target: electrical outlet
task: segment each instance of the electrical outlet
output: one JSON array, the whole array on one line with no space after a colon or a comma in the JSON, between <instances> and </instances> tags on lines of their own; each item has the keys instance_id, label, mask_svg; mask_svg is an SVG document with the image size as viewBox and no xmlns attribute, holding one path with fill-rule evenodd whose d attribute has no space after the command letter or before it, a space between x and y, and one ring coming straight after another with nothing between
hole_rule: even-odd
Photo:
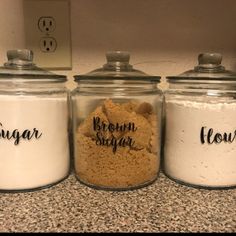
<instances>
[{"instance_id":1,"label":"electrical outlet","mask_svg":"<svg viewBox=\"0 0 236 236\"><path fill-rule=\"evenodd\" d=\"M57 48L57 43L55 38L51 37L43 37L40 41L40 48L42 52L49 53L55 52Z\"/></svg>"},{"instance_id":2,"label":"electrical outlet","mask_svg":"<svg viewBox=\"0 0 236 236\"><path fill-rule=\"evenodd\" d=\"M50 33L54 31L56 27L56 22L54 18L52 17L40 17L38 23L38 28L39 28L41 32L48 33Z\"/></svg>"},{"instance_id":3,"label":"electrical outlet","mask_svg":"<svg viewBox=\"0 0 236 236\"><path fill-rule=\"evenodd\" d=\"M33 51L34 53L34 62L40 67L50 69L59 69L63 70L67 69L71 69L72 65L71 50L71 43L70 20L70 0L24 0L23 5L24 9L25 35L25 47Z\"/></svg>"}]
</instances>

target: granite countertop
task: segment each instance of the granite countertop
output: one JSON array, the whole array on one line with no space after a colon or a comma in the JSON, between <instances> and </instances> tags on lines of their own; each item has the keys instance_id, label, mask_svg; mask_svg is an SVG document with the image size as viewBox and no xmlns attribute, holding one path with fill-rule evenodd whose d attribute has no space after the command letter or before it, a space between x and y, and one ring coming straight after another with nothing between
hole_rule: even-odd
<instances>
[{"instance_id":1,"label":"granite countertop","mask_svg":"<svg viewBox=\"0 0 236 236\"><path fill-rule=\"evenodd\" d=\"M128 232L132 231L139 232L173 232L177 231L186 232L236 232L236 189L232 190L200 190L178 185L161 174L158 180L150 186L139 190L123 192L112 192L100 191L89 188L79 183L73 175L61 183L48 189L29 193L5 194L0 194L0 232L11 232L96 232Z\"/></svg>"}]
</instances>

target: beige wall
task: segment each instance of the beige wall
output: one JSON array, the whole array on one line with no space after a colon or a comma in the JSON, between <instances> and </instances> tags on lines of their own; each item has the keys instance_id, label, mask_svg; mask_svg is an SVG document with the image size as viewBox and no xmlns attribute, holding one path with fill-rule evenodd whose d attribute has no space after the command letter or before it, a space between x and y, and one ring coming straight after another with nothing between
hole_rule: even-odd
<instances>
[{"instance_id":1,"label":"beige wall","mask_svg":"<svg viewBox=\"0 0 236 236\"><path fill-rule=\"evenodd\" d=\"M131 62L139 69L151 74L166 75L174 75L193 67L196 63L196 57L198 53L208 51L212 52L216 51L224 54L224 63L228 68L236 70L236 0L71 0L71 18L73 57L73 70L65 72L60 70L58 73L66 73L71 78L74 73L85 73L100 66L105 63L104 53L108 50L126 50L130 51L132 55ZM22 0L0 0L0 65L5 61L5 51L9 48L16 48L25 47L24 42L24 28L22 4ZM72 79L68 86L73 87Z\"/></svg>"}]
</instances>

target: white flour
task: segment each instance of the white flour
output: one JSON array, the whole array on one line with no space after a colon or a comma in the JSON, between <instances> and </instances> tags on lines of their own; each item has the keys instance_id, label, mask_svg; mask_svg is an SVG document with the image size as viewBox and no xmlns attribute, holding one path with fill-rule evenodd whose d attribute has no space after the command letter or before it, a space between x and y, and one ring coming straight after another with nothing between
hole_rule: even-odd
<instances>
[{"instance_id":1,"label":"white flour","mask_svg":"<svg viewBox=\"0 0 236 236\"><path fill-rule=\"evenodd\" d=\"M210 139L212 143L215 133L221 133L223 138L226 134L228 138L231 132L231 138L233 138L236 130L236 101L231 100L231 102L227 103L219 102L216 98L214 103L175 100L167 101L166 104L166 125L164 157L164 167L167 175L177 180L190 184L208 187L223 187L236 186L236 140L234 139L232 143L222 141L219 143L208 144L206 135L204 138L205 144L201 144L201 128L204 127L204 135L211 127L213 130L213 134ZM218 135L218 142L222 138Z\"/></svg>"},{"instance_id":2,"label":"white flour","mask_svg":"<svg viewBox=\"0 0 236 236\"><path fill-rule=\"evenodd\" d=\"M66 97L56 98L49 98L29 96L0 96L0 190L20 190L40 187L57 182L67 176L69 168L69 155L68 132L68 118L67 101ZM8 139L3 136L7 130L16 137L19 133L25 135L30 133L23 133L24 130L31 130L30 140L20 137L18 145L15 138ZM38 132L38 135L32 135L35 128ZM14 129L18 129L18 134L16 130L13 134Z\"/></svg>"}]
</instances>

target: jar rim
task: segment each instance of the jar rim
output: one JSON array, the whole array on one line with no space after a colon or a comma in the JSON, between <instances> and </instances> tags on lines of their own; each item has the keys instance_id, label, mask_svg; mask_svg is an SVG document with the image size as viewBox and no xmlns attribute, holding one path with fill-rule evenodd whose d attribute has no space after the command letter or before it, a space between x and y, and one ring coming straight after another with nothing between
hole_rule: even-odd
<instances>
[{"instance_id":1,"label":"jar rim","mask_svg":"<svg viewBox=\"0 0 236 236\"><path fill-rule=\"evenodd\" d=\"M222 77L224 78L218 77L206 77L208 76L202 77L189 77L171 76L167 76L166 78L168 83L180 83L184 82L189 83L193 82L196 83L201 83L201 81L204 81L206 83L211 83L209 84L215 83L219 84L220 83L224 84L225 82L230 83L236 83L236 78L234 77Z\"/></svg>"},{"instance_id":2,"label":"jar rim","mask_svg":"<svg viewBox=\"0 0 236 236\"><path fill-rule=\"evenodd\" d=\"M56 75L51 76L49 75L25 74L26 73L19 74L15 74L7 73L5 74L0 74L0 83L4 81L8 81L19 80L29 81L31 80L37 82L47 82L45 81L49 82L62 83L67 81L67 77L66 76Z\"/></svg>"},{"instance_id":3,"label":"jar rim","mask_svg":"<svg viewBox=\"0 0 236 236\"><path fill-rule=\"evenodd\" d=\"M159 83L161 78L160 76L125 76L127 77L121 76L96 76L80 75L76 75L78 76L74 76L75 81L78 82L83 81L83 82L87 80L99 81L106 80L112 80L117 81L115 80L133 81L152 82L156 82Z\"/></svg>"}]
</instances>

